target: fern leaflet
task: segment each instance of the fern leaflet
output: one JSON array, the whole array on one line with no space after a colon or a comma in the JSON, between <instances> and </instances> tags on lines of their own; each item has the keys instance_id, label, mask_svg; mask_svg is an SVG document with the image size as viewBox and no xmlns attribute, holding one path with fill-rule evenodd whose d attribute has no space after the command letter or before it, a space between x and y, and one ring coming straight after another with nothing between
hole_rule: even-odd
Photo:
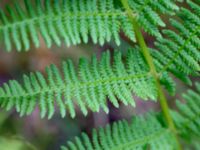
<instances>
[{"instance_id":1,"label":"fern leaflet","mask_svg":"<svg viewBox=\"0 0 200 150\"><path fill-rule=\"evenodd\" d=\"M158 67L159 73L165 72L166 70L171 72L180 78L184 79L182 80L188 80L186 79L185 79L184 75L193 74L197 74L198 71L200 71L200 64L199 66L200 58L200 13L197 13L200 11L199 6L199 5L189 0L187 1L192 10L187 9L185 8L181 8L179 13L178 14L181 20L182 21L176 21L179 19L171 19L170 21L172 25L176 30L177 31L167 30L163 30L163 34L169 38L158 38L156 43L154 44L156 45L158 50L152 50L152 54L154 57Z\"/></svg>"},{"instance_id":2,"label":"fern leaflet","mask_svg":"<svg viewBox=\"0 0 200 150\"><path fill-rule=\"evenodd\" d=\"M171 150L175 149L174 137L169 130L165 128L158 122L156 118L150 115L146 116L148 117L137 117L133 119L133 121L129 124L125 121L120 121L116 122L112 125L108 125L104 128L101 128L97 130L93 130L91 139L84 133L83 132L81 138L76 137L74 142L68 141L67 146L62 146L61 150L73 150L77 149L84 150L109 150L121 150L125 149L128 150L147 149L156 150L160 149L165 150Z\"/></svg>"},{"instance_id":3,"label":"fern leaflet","mask_svg":"<svg viewBox=\"0 0 200 150\"><path fill-rule=\"evenodd\" d=\"M61 75L58 69L55 65L52 65L46 69L47 77L47 81L42 74L38 72L29 74L31 76L24 75L24 86L20 85L17 81L13 80L9 81L9 83L5 83L0 89L0 101L1 107L5 108L8 110L15 106L18 113L19 111L21 115L27 114L31 114L35 107L39 105L41 112L41 118L48 114L48 118L51 118L54 113L54 99L60 110L61 115L64 117L66 113L66 106L72 117L75 117L75 107L74 103L77 103L85 116L88 112L88 108L94 112L99 111L100 107L106 112L108 112L106 101L107 96L116 108L119 106L117 98L126 105L131 104L129 105L135 106L131 91L133 92L138 96L145 100L150 99L156 100L157 96L157 92L154 80L149 73L149 68L145 62L140 52L139 52L137 48L128 50L127 57L125 62L122 61L122 57L119 51L114 53L114 62L110 65L110 54L108 51L103 54L101 59L98 63L96 56L93 56L90 62L84 58L80 59L78 73L74 68L73 63L69 60L63 63L62 67L63 77Z\"/></svg>"},{"instance_id":4,"label":"fern leaflet","mask_svg":"<svg viewBox=\"0 0 200 150\"><path fill-rule=\"evenodd\" d=\"M57 45L61 45L63 38L67 46L79 44L83 42L87 43L90 35L94 43L99 43L102 45L107 41L111 41L112 38L119 46L120 42L120 38L119 35L120 29L133 41L135 41L135 37L132 26L123 9L111 0L103 0L99 1L95 0L63 0L62 2L55 0L44 0L44 7L41 0L35 0L35 4L28 0L24 0L26 10L17 3L12 7L8 7L7 11L9 15L7 15L6 11L0 10L0 35L4 40L7 50L11 51L13 42L18 51L25 50L29 50L30 46L30 39L36 47L40 46L38 35L39 32L48 47L50 47L54 41ZM154 0L148 0L144 8L143 2L137 1L130 1L133 7L133 13L136 13L138 20L145 29L151 34L161 36L156 26L163 26L165 25L159 16L157 12L161 12L170 14L179 8L170 0L162 0L154 4ZM146 18L147 11L149 12Z\"/></svg>"},{"instance_id":5,"label":"fern leaflet","mask_svg":"<svg viewBox=\"0 0 200 150\"><path fill-rule=\"evenodd\" d=\"M129 0L130 7L132 8L133 12L137 14L137 20L140 26L147 32L157 37L162 37L158 28L156 26L165 27L165 23L162 20L157 12L160 12L166 14L175 14L173 13L180 9L179 8L174 2L177 0L161 0L157 1L149 0L142 0L144 1L138 0Z\"/></svg>"}]
</instances>

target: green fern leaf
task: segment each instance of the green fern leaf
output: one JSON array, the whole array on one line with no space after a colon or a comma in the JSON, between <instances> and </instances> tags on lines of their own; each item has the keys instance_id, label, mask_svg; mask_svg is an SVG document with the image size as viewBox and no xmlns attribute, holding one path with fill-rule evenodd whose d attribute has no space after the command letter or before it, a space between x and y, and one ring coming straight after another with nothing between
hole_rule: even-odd
<instances>
[{"instance_id":1,"label":"green fern leaf","mask_svg":"<svg viewBox=\"0 0 200 150\"><path fill-rule=\"evenodd\" d=\"M68 141L66 146L62 146L61 150L76 150L74 149L81 150L106 150L124 150L124 149L128 150L147 149L156 150L160 149L165 150L171 150L175 149L174 137L171 133L169 129L164 128L157 120L156 118L150 115L146 116L148 117L138 117L134 118L130 124L126 121L120 121L116 122L112 125L108 125L104 128L101 128L97 130L95 129L93 130L91 140L84 132L80 138L76 137L74 141L75 142Z\"/></svg>"},{"instance_id":2,"label":"green fern leaf","mask_svg":"<svg viewBox=\"0 0 200 150\"><path fill-rule=\"evenodd\" d=\"M177 106L180 112L172 111L171 113L173 117L177 127L180 131L183 135L184 134L188 135L188 131L190 131L190 135L192 135L192 133L198 136L199 138L200 134L199 130L200 128L200 83L196 83L196 91L190 90L185 94L183 94L183 99L185 100L186 104L183 103L178 100L175 102L177 102Z\"/></svg>"},{"instance_id":3,"label":"green fern leaf","mask_svg":"<svg viewBox=\"0 0 200 150\"><path fill-rule=\"evenodd\" d=\"M84 115L88 115L88 110L92 110L94 112L98 112L101 107L105 112L109 112L106 100L108 97L115 107L119 107L119 101L127 105L129 104L135 107L135 103L132 95L132 91L139 97L145 100L151 99L156 100L157 96L157 92L155 82L153 78L149 73L149 69L142 55L137 48L128 50L125 62L122 61L122 57L120 51L115 51L113 59L113 64L110 63L111 59L108 51L102 54L102 58L99 62L95 56L92 57L91 62L84 58L80 59L78 72L75 68L71 60L62 63L62 75L56 66L52 65L46 68L47 77L45 78L40 72L32 73L28 76L24 75L24 84L22 85L15 80L9 81L9 84L5 83L0 89L0 106L9 110L13 107L23 116L23 115L32 113L36 106L39 106L41 113L41 118L47 115L50 119L55 112L55 105L56 103L63 118L66 114L67 109L72 117L75 117L75 103L79 106Z\"/></svg>"},{"instance_id":4,"label":"green fern leaf","mask_svg":"<svg viewBox=\"0 0 200 150\"><path fill-rule=\"evenodd\" d=\"M165 23L162 20L157 12L160 12L166 14L172 14L179 9L177 5L174 2L176 1L168 0L161 0L157 1L149 0L142 0L144 1L138 0L129 0L129 2L130 6L137 15L137 20L140 26L147 32L157 37L161 37L161 35L157 26L165 27Z\"/></svg>"},{"instance_id":5,"label":"green fern leaf","mask_svg":"<svg viewBox=\"0 0 200 150\"><path fill-rule=\"evenodd\" d=\"M199 74L196 72L200 71L200 64L199 66L200 58L200 13L195 13L200 11L199 10L199 5L194 3L189 0L187 1L192 10L187 9L185 8L181 8L179 13L178 14L181 20L177 21L179 19L171 19L170 21L172 25L176 30L177 31L167 30L163 30L163 34L168 38L158 38L156 43L155 44L158 50L152 50L152 54L154 57L158 67L159 73L161 73L167 71L171 72L178 77L183 79L183 80L187 81L186 77L184 77L185 75L194 74Z\"/></svg>"},{"instance_id":6,"label":"green fern leaf","mask_svg":"<svg viewBox=\"0 0 200 150\"><path fill-rule=\"evenodd\" d=\"M114 0L103 0L99 1L95 0L63 0L62 2L55 0L47 0L42 3L41 0L36 0L32 2L28 0L24 0L25 9L17 3L12 7L8 7L7 11L0 10L0 35L4 40L7 50L11 51L13 42L18 51L30 49L30 42L32 41L36 47L40 47L39 36L39 32L48 47L50 47L54 41L57 45L61 45L63 39L67 46L79 44L83 42L87 43L90 36L94 44L98 42L101 45L113 39L118 46L120 43L120 39L119 34L120 30L124 31L125 35L129 37L133 41L135 41L135 36L131 24L122 7L117 7L113 1ZM154 4L154 0L148 0L145 4L140 1L130 1L133 11L138 18L138 22L143 26L146 31L157 36L161 36L157 27L165 25L157 13L162 12L166 14L170 14L179 8L174 3L169 0L166 2L163 0Z\"/></svg>"}]
</instances>

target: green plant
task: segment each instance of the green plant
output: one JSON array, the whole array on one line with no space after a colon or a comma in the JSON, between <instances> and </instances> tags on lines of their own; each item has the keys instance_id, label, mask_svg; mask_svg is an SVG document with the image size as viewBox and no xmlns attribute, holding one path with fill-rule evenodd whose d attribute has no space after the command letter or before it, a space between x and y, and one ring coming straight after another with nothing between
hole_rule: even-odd
<instances>
[{"instance_id":1,"label":"green plant","mask_svg":"<svg viewBox=\"0 0 200 150\"><path fill-rule=\"evenodd\" d=\"M124 32L134 46L126 52L124 61L123 54L119 51L114 51L113 61L108 51L103 53L99 61L95 55L89 60L81 58L79 62L78 72L70 59L63 63L61 73L55 65L46 68L47 79L39 72L32 73L29 75L24 75L22 84L15 80L11 80L0 88L0 103L2 108L9 110L15 107L21 116L31 114L37 105L39 106L42 118L47 115L50 120L55 112L54 103L56 103L60 111L61 116L65 117L67 110L73 119L76 115L75 104L78 104L83 114L87 115L89 109L93 112L98 112L101 108L108 113L107 98L111 101L114 106L118 108L119 102L136 106L131 93L145 100L159 100L162 110L162 114L152 113L142 116L135 117L130 125L125 121L121 121L105 127L105 129L94 130L91 140L86 134L82 134L82 139L75 137L75 143L69 142L67 146L61 149L132 149L184 149L181 145L182 140L187 139L188 144L192 146L193 140L191 139L199 140L200 121L200 87L199 83L196 84L197 92L190 91L183 96L188 103L182 104L177 100L177 106L180 111L172 111L168 106L166 97L163 91L163 86L171 95L175 95L175 83L171 76L172 74L187 84L192 85L191 76L199 76L200 67L199 63L200 59L200 11L199 0L193 1L187 0L187 8L181 7L179 8L176 1L168 0L162 0L158 1L148 0L143 1L137 0L123 0L119 1L105 0L100 1L92 0L81 0L45 1L43 6L40 0L36 0L32 7L31 1L25 0L26 11L17 4L12 7L8 7L9 16L4 11L0 10L0 31L7 49L7 51L11 51L13 42L18 51L25 50L29 50L31 40L37 48L39 45L38 32L43 37L48 47L50 47L54 41L57 45L61 45L61 37L65 42L67 46L75 45L83 42L87 44L90 37L94 43L98 43L102 45L106 42L114 40L117 45L121 43L120 35L120 31ZM155 47L151 48L147 47L141 29L155 37ZM170 29L166 25L159 15L160 14L175 16L170 20Z\"/></svg>"}]
</instances>

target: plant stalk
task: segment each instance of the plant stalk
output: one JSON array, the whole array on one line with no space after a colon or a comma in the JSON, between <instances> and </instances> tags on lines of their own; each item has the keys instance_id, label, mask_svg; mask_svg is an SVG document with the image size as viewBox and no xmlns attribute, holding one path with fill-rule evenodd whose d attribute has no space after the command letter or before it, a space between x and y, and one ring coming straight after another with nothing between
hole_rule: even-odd
<instances>
[{"instance_id":1,"label":"plant stalk","mask_svg":"<svg viewBox=\"0 0 200 150\"><path fill-rule=\"evenodd\" d=\"M176 127L175 126L172 117L170 116L169 107L167 103L167 100L161 85L160 82L158 74L156 70L155 65L154 65L152 56L151 56L142 34L139 26L135 18L136 17L134 13L133 15L131 8L129 7L128 0L121 0L122 3L124 7L131 22L132 22L133 28L135 32L136 38L141 48L142 54L143 52L144 57L147 62L150 69L150 71L156 83L156 85L158 92L158 96L161 107L163 114L164 117L171 131L172 131L176 138L177 145L178 145L177 149L180 150L182 150L182 148L178 139Z\"/></svg>"}]
</instances>

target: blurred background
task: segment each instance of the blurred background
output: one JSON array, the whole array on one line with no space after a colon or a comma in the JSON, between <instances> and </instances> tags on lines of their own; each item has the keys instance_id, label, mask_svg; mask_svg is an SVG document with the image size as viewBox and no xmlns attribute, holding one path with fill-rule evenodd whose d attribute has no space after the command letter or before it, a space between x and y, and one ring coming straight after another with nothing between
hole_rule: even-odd
<instances>
[{"instance_id":1,"label":"blurred background","mask_svg":"<svg viewBox=\"0 0 200 150\"><path fill-rule=\"evenodd\" d=\"M30 116L20 118L15 110L7 112L0 110L0 150L26 150L30 149L47 150L59 150L61 145L65 144L66 141L71 139L75 136L79 136L81 132L91 133L92 128L102 127L117 120L124 119L130 120L135 114L142 114L150 110L154 110L159 111L160 109L157 103L149 101L141 101L138 97L133 96L137 103L137 107L133 108L128 106L120 105L119 109L114 108L109 102L110 111L109 114L103 112L95 113L90 112L88 116L84 117L77 108L77 117L73 120L67 115L63 120L57 112L51 120L44 119L40 119L38 109ZM15 51L9 53L5 52L3 44L0 41L0 86L4 83L11 79L16 79L21 82L22 78L22 75L35 71L40 71L44 73L45 67L55 63L58 67L63 60L70 58L77 64L80 57L85 57L89 58L92 54L96 53L99 58L104 50L109 50L112 52L116 48L123 51L127 49L130 45L126 42L126 38L121 32L122 42L121 47L117 47L113 42L106 44L102 47L95 45L92 43L69 47L67 47L63 44L60 48L54 45L49 50L45 45L43 39L40 40L41 46L37 49L33 46L29 52L21 52L19 53ZM179 98L181 93L185 91L187 87L180 81L176 80L177 84L177 94L173 98L168 95L169 102L172 107L174 107L173 101L177 98ZM151 48L152 48L154 39L153 37L144 34L146 41ZM11 4L14 0L0 0L0 7L3 8L7 4ZM191 80L198 80L196 77ZM167 21L167 17L163 19ZM22 3L22 0L17 1Z\"/></svg>"}]
</instances>

